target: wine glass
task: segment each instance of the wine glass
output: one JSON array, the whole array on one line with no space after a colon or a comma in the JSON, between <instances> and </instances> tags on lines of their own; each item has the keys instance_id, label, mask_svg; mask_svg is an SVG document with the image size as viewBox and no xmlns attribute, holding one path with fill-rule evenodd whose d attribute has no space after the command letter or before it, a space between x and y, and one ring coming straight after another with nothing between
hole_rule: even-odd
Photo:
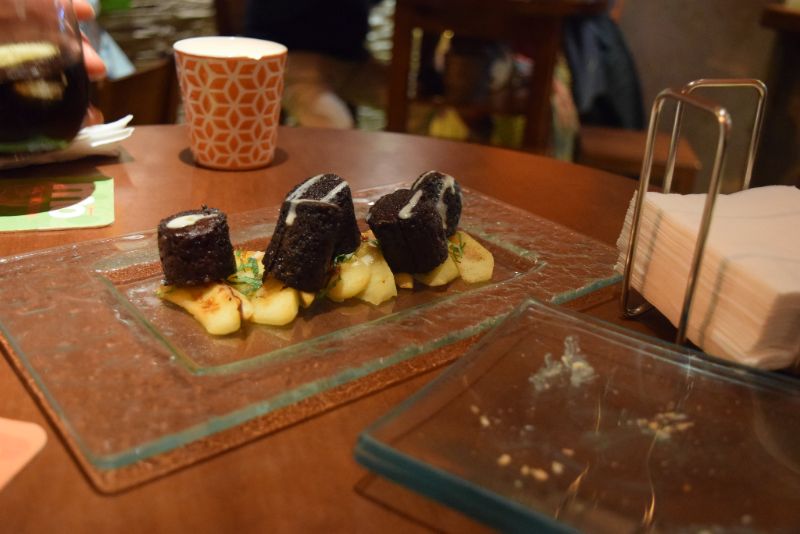
<instances>
[{"instance_id":1,"label":"wine glass","mask_svg":"<svg viewBox=\"0 0 800 534\"><path fill-rule=\"evenodd\" d=\"M71 0L1 0L0 5L0 155L15 155L60 149L68 145L80 129L89 101L89 83L83 60L82 41Z\"/></svg>"}]
</instances>

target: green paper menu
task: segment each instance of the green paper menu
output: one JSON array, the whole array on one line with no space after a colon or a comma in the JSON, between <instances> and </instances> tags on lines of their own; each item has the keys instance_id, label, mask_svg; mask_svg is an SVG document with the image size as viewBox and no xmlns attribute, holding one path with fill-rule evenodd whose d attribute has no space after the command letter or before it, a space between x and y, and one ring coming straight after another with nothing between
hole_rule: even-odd
<instances>
[{"instance_id":1,"label":"green paper menu","mask_svg":"<svg viewBox=\"0 0 800 534\"><path fill-rule=\"evenodd\" d=\"M0 232L35 230L50 230L99 227L111 224L114 220L114 187L113 178L101 175L84 177L62 177L43 179L18 179L0 180Z\"/></svg>"}]
</instances>

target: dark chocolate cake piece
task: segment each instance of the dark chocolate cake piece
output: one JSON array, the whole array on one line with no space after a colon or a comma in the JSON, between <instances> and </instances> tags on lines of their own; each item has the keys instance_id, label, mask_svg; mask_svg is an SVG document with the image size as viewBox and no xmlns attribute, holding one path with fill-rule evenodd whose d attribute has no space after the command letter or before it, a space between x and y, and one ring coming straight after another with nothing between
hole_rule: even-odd
<instances>
[{"instance_id":1,"label":"dark chocolate cake piece","mask_svg":"<svg viewBox=\"0 0 800 534\"><path fill-rule=\"evenodd\" d=\"M265 270L265 275L271 275L288 286L302 291L315 292L325 287L339 234L342 217L341 210L336 204L320 200L301 199L286 201L282 207L278 222L262 262Z\"/></svg>"},{"instance_id":2,"label":"dark chocolate cake piece","mask_svg":"<svg viewBox=\"0 0 800 534\"><path fill-rule=\"evenodd\" d=\"M273 236L262 261L265 269L265 277L268 273L288 286L304 291L315 292L325 287L333 258L338 255L354 252L360 243L360 234L356 221L350 188L346 181L334 174L322 174L310 178L294 187L285 198Z\"/></svg>"},{"instance_id":3,"label":"dark chocolate cake piece","mask_svg":"<svg viewBox=\"0 0 800 534\"><path fill-rule=\"evenodd\" d=\"M370 209L366 221L379 242L385 259L394 272L420 273L429 272L447 259L448 249L444 226L437 210L435 203L426 198L422 190L413 191L408 189L400 189L379 199Z\"/></svg>"},{"instance_id":4,"label":"dark chocolate cake piece","mask_svg":"<svg viewBox=\"0 0 800 534\"><path fill-rule=\"evenodd\" d=\"M201 210L191 210L178 213L164 219L158 224L158 248L166 283L173 285L198 285L217 280L223 280L236 271L236 266L233 248L230 239L226 215L219 210L203 206Z\"/></svg>"},{"instance_id":5,"label":"dark chocolate cake piece","mask_svg":"<svg viewBox=\"0 0 800 534\"><path fill-rule=\"evenodd\" d=\"M347 182L338 175L331 173L314 176L308 179L294 187L287 196L285 201L308 199L332 203L339 207L341 211L341 220L336 244L334 250L334 256L354 252L360 243L360 233L355 216L351 190Z\"/></svg>"},{"instance_id":6,"label":"dark chocolate cake piece","mask_svg":"<svg viewBox=\"0 0 800 534\"><path fill-rule=\"evenodd\" d=\"M446 236L452 236L456 232L462 209L461 191L459 185L453 177L438 171L433 170L422 174L416 179L411 188L412 191L423 190L426 198L435 203L436 208L445 226Z\"/></svg>"}]
</instances>

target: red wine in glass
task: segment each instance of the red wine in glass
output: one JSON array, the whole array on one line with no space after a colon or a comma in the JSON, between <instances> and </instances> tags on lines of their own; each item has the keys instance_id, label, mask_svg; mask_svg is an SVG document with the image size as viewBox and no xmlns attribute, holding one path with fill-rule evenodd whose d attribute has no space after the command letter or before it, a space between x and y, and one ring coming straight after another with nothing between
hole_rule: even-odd
<instances>
[{"instance_id":1,"label":"red wine in glass","mask_svg":"<svg viewBox=\"0 0 800 534\"><path fill-rule=\"evenodd\" d=\"M0 7L0 155L11 155L60 149L68 145L80 129L89 101L89 82L84 66L79 34L70 2L62 0L11 0L11 4L18 4L16 26L12 25L14 13Z\"/></svg>"}]
</instances>

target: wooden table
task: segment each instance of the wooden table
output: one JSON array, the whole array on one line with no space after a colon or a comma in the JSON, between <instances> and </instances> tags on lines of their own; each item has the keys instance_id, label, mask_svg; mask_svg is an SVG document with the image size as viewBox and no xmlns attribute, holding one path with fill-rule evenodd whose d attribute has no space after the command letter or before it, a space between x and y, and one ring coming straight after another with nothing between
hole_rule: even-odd
<instances>
[{"instance_id":1,"label":"wooden table","mask_svg":"<svg viewBox=\"0 0 800 534\"><path fill-rule=\"evenodd\" d=\"M397 506L414 507L411 518L357 494L354 487L367 473L351 459L357 434L365 427L437 374L430 372L338 408L191 467L114 496L96 493L6 360L0 364L0 417L36 422L48 430L48 442L43 451L0 493L0 532L207 532L322 531L326 532L425 531L433 523L452 531L475 531L483 528L472 521L415 496L398 497ZM206 203L231 213L278 204L292 185L319 172L336 172L346 178L354 189L412 179L431 167L449 172L466 185L608 243L615 241L636 182L629 179L524 153L399 134L282 128L276 162L267 169L245 172L216 172L192 165L186 130L182 126L140 126L132 138L124 143L125 153L119 160L97 159L3 173L2 178L83 174L97 170L116 179L116 223L106 228L73 231L0 234L0 256L154 228L163 216ZM623 324L667 338L671 329L657 317ZM616 301L605 301L588 312L618 323Z\"/></svg>"}]
</instances>

